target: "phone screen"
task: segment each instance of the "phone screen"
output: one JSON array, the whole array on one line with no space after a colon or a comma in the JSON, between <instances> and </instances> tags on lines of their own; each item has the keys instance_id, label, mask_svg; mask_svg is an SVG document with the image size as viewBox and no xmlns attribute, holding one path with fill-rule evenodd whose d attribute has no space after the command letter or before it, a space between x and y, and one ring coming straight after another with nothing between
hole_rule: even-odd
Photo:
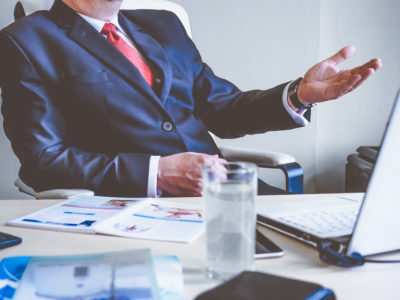
<instances>
[{"instance_id":1,"label":"phone screen","mask_svg":"<svg viewBox=\"0 0 400 300\"><path fill-rule=\"evenodd\" d=\"M258 230L256 228L256 245L255 258L261 258L278 257L282 256L284 254L283 250Z\"/></svg>"}]
</instances>

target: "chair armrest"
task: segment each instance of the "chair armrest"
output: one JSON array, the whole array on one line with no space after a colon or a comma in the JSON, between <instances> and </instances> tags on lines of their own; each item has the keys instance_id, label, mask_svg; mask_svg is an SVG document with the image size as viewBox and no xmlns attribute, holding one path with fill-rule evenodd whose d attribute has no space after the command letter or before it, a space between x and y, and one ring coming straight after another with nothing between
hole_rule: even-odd
<instances>
[{"instance_id":1,"label":"chair armrest","mask_svg":"<svg viewBox=\"0 0 400 300\"><path fill-rule=\"evenodd\" d=\"M219 149L224 158L230 161L245 161L254 163L259 166L262 167L278 168L279 166L297 162L296 161L295 158L287 154L282 153L278 152L248 149L245 148L221 146Z\"/></svg>"},{"instance_id":2,"label":"chair armrest","mask_svg":"<svg viewBox=\"0 0 400 300\"><path fill-rule=\"evenodd\" d=\"M30 195L36 198L37 199L68 199L75 196L82 195L93 196L94 192L90 190L82 189L55 189L39 192L37 192L29 186L24 183L20 178L17 178L14 183L15 185L20 191Z\"/></svg>"},{"instance_id":3,"label":"chair armrest","mask_svg":"<svg viewBox=\"0 0 400 300\"><path fill-rule=\"evenodd\" d=\"M303 171L301 166L296 162L295 158L287 154L272 151L252 150L244 148L221 146L219 149L224 158L229 161L243 161L255 163L258 167L273 168L279 168L284 172L286 179L286 191L299 194L303 193Z\"/></svg>"}]
</instances>

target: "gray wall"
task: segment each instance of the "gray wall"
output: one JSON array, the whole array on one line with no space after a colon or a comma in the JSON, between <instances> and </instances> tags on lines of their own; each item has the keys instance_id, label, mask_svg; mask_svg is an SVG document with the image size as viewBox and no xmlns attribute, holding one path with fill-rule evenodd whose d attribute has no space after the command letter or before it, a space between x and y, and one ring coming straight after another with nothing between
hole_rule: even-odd
<instances>
[{"instance_id":1,"label":"gray wall","mask_svg":"<svg viewBox=\"0 0 400 300\"><path fill-rule=\"evenodd\" d=\"M391 109L397 89L400 87L400 0L322 0L321 6L320 57L326 57L335 49L348 44L356 45L357 53L347 62L342 65L348 67L363 63L373 57L381 57L383 61L383 67L359 89L337 101L318 106L317 127L317 148L316 165L317 191L326 192L342 191L344 187L344 167L347 154L355 151L359 145L379 145L389 113Z\"/></svg>"},{"instance_id":2,"label":"gray wall","mask_svg":"<svg viewBox=\"0 0 400 300\"><path fill-rule=\"evenodd\" d=\"M400 0L284 0L278 1L246 0L173 0L184 6L190 15L194 39L204 59L214 70L217 74L232 81L242 89L267 88L302 76L308 68L321 59L330 55L343 46L349 44L355 45L358 50L354 57L342 66L349 67L363 62L377 55L383 59L384 68L358 90L338 101L319 105L313 112L311 124L307 127L285 132L275 132L245 137L240 139L218 141L222 144L286 152L295 156L305 169L306 192L343 192L345 159L350 152L354 152L358 145L378 145L396 90L400 85ZM18 164L3 133L0 136L0 199L24 197L12 185L17 173ZM14 0L0 1L0 28L11 22ZM278 186L283 186L283 177L278 171L262 172L261 177Z\"/></svg>"},{"instance_id":3,"label":"gray wall","mask_svg":"<svg viewBox=\"0 0 400 300\"><path fill-rule=\"evenodd\" d=\"M184 6L189 12L192 23L193 37L205 59L217 73L231 80L243 89L264 88L302 76L306 70L319 60L327 58L345 45L355 45L358 52L347 62L343 63L342 67L349 68L365 62L374 57L382 57L384 67L356 91L338 100L322 104L313 109L312 122L307 128L297 129L290 132L277 132L247 137L233 141L220 141L225 144L282 151L294 155L305 169L306 192L344 192L344 173L347 154L354 152L359 145L378 145L397 90L400 86L400 0L290 0L276 1L254 0L204 0L200 1L182 0L173 0ZM283 180L273 174L263 173L264 178L272 177L269 181L279 185Z\"/></svg>"}]
</instances>

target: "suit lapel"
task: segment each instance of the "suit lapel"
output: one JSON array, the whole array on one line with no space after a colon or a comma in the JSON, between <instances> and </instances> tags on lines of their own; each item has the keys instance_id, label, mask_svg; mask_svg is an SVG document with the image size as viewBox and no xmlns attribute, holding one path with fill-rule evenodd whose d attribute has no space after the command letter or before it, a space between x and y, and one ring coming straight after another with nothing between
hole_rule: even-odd
<instances>
[{"instance_id":1,"label":"suit lapel","mask_svg":"<svg viewBox=\"0 0 400 300\"><path fill-rule=\"evenodd\" d=\"M138 71L125 56L103 37L89 24L87 22L61 1L56 0L51 10L59 26L69 29L68 33L69 37L103 62L109 67L117 72L140 91L146 94L160 106L160 99L145 81Z\"/></svg>"},{"instance_id":2,"label":"suit lapel","mask_svg":"<svg viewBox=\"0 0 400 300\"><path fill-rule=\"evenodd\" d=\"M128 20L122 13L119 13L119 21L121 25L132 40L141 53L149 61L160 70L163 75L161 95L160 97L162 102L164 103L168 95L171 88L172 80L172 71L171 66L163 48L148 34L143 32L141 28L137 25Z\"/></svg>"}]
</instances>

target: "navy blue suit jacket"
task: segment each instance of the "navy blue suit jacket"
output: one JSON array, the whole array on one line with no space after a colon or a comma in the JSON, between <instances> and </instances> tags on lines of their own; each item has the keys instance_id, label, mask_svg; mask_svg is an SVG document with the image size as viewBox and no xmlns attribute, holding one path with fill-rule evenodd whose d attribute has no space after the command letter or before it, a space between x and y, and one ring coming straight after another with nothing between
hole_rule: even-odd
<instances>
[{"instance_id":1,"label":"navy blue suit jacket","mask_svg":"<svg viewBox=\"0 0 400 300\"><path fill-rule=\"evenodd\" d=\"M231 138L273 130L298 127L283 107L281 97L284 85L268 90L241 91L231 83L214 75L212 71L202 60L196 48L177 17L168 11L146 10L124 11L119 12L119 22L162 79L160 84L154 91L149 87L133 65L112 45L88 23L61 1L57 0L50 11L41 11L15 22L0 32L0 84L2 88L4 127L13 149L21 163L20 174L21 179L38 191L55 188L84 188L93 190L98 194L134 196L146 196L150 155L167 155L188 151L216 154L218 150L208 130L223 138ZM169 132L163 129L163 122L172 122L173 128Z\"/></svg>"}]
</instances>

